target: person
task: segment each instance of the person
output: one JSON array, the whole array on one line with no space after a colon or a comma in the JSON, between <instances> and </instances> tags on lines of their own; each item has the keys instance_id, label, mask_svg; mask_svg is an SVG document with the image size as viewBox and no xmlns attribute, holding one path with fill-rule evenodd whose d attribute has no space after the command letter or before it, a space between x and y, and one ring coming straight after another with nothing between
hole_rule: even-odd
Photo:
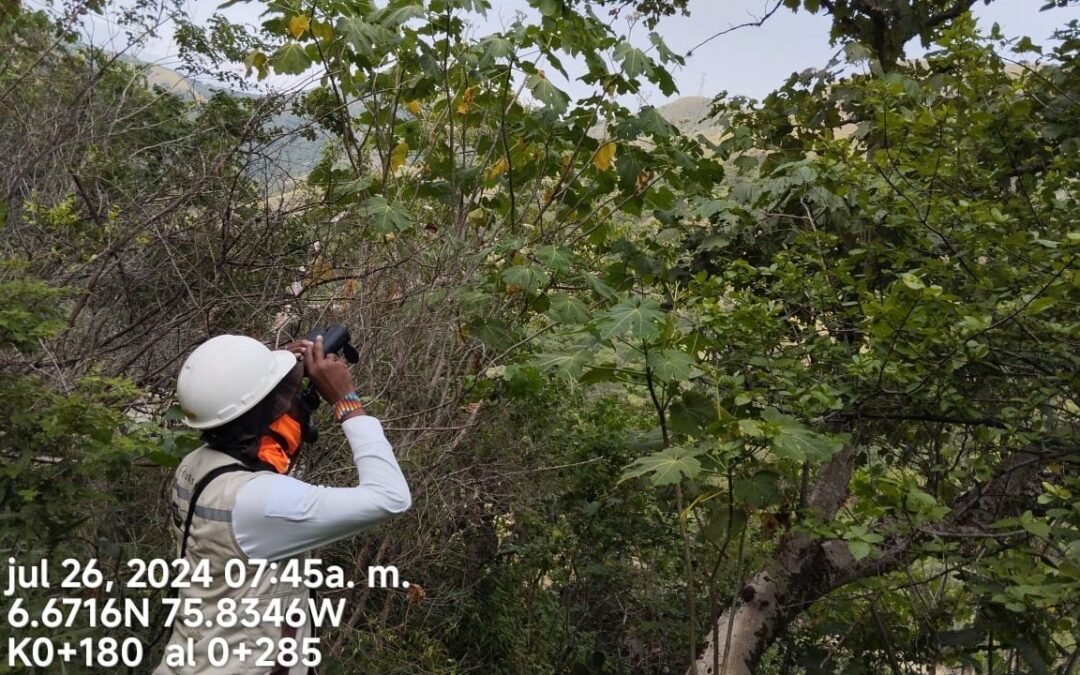
<instances>
[{"instance_id":1,"label":"person","mask_svg":"<svg viewBox=\"0 0 1080 675\"><path fill-rule=\"evenodd\" d=\"M170 509L177 539L177 553L195 571L200 560L208 560L209 572L202 582L178 589L179 612L172 624L172 633L154 675L254 674L297 675L314 671L282 654L283 638L294 638L299 656L315 631L308 610L308 587L264 572L254 585L257 559L278 562L281 570L293 559L302 576L311 551L404 513L411 505L411 493L379 421L364 411L346 363L334 354L324 354L322 338L297 342L273 351L252 337L220 334L199 345L184 362L177 379L177 395L187 425L201 431L204 445L185 456L174 474ZM360 481L353 487L329 487L311 484L288 475L305 440L311 436L310 407L300 393L305 375L323 400L330 404L351 449ZM301 626L263 612L276 602L282 611L297 603L305 612ZM184 620L192 600L201 610L205 622ZM226 569L238 559L246 569L233 569L233 584L225 578ZM262 658L269 643L278 648L270 666ZM252 650L240 659L240 642ZM248 576L244 584L234 583L239 572ZM250 614L251 598L260 604ZM220 665L227 644L227 663ZM235 605L236 619L228 612Z\"/></svg>"}]
</instances>

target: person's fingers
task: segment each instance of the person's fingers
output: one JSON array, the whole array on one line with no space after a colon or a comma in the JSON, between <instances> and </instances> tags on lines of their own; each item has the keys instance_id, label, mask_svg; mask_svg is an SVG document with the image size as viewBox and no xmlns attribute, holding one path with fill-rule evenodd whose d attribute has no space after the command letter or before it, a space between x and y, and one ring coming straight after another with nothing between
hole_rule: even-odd
<instances>
[{"instance_id":1,"label":"person's fingers","mask_svg":"<svg viewBox=\"0 0 1080 675\"><path fill-rule=\"evenodd\" d=\"M312 353L315 363L319 363L325 359L325 355L323 349L323 338L320 334L316 339L314 344L309 351Z\"/></svg>"},{"instance_id":2,"label":"person's fingers","mask_svg":"<svg viewBox=\"0 0 1080 675\"><path fill-rule=\"evenodd\" d=\"M305 369L310 376L314 371L316 365L314 357L315 350L314 345L304 350L303 356L305 367Z\"/></svg>"},{"instance_id":3,"label":"person's fingers","mask_svg":"<svg viewBox=\"0 0 1080 675\"><path fill-rule=\"evenodd\" d=\"M312 343L306 340L298 340L288 344L285 348L296 356L298 360L301 360L306 350L310 347Z\"/></svg>"}]
</instances>

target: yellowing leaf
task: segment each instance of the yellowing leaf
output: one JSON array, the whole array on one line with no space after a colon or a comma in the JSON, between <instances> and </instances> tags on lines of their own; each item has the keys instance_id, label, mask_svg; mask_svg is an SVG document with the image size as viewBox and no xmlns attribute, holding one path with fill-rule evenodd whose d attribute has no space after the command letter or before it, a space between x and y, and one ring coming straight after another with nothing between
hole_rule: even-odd
<instances>
[{"instance_id":1,"label":"yellowing leaf","mask_svg":"<svg viewBox=\"0 0 1080 675\"><path fill-rule=\"evenodd\" d=\"M419 585L414 583L410 585L406 593L409 604L414 605L420 604L426 596L424 589Z\"/></svg>"},{"instance_id":2,"label":"yellowing leaf","mask_svg":"<svg viewBox=\"0 0 1080 675\"><path fill-rule=\"evenodd\" d=\"M463 94L462 99L456 109L457 113L461 114L465 114L468 112L476 93L476 87L472 86L467 88Z\"/></svg>"},{"instance_id":3,"label":"yellowing leaf","mask_svg":"<svg viewBox=\"0 0 1080 675\"><path fill-rule=\"evenodd\" d=\"M635 179L635 184L634 189L636 193L645 190L648 186L652 178L651 172L645 171L641 171Z\"/></svg>"},{"instance_id":4,"label":"yellowing leaf","mask_svg":"<svg viewBox=\"0 0 1080 675\"><path fill-rule=\"evenodd\" d=\"M409 100L405 105L406 109L413 115L419 115L421 112L421 106L419 100Z\"/></svg>"},{"instance_id":5,"label":"yellowing leaf","mask_svg":"<svg viewBox=\"0 0 1080 675\"><path fill-rule=\"evenodd\" d=\"M306 281L306 285L316 282L329 280L333 274L333 268L332 264L320 255L313 262L307 274Z\"/></svg>"},{"instance_id":6,"label":"yellowing leaf","mask_svg":"<svg viewBox=\"0 0 1080 675\"><path fill-rule=\"evenodd\" d=\"M606 171L610 168L614 157L616 146L615 142L609 141L600 147L593 156L593 163L599 171Z\"/></svg>"},{"instance_id":7,"label":"yellowing leaf","mask_svg":"<svg viewBox=\"0 0 1080 675\"><path fill-rule=\"evenodd\" d=\"M253 69L257 72L259 81L263 79L268 75L268 69L267 65L268 59L267 55L259 51L251 51L245 58L245 77L250 76Z\"/></svg>"},{"instance_id":8,"label":"yellowing leaf","mask_svg":"<svg viewBox=\"0 0 1080 675\"><path fill-rule=\"evenodd\" d=\"M290 18L288 22L288 30L293 38L298 38L302 35L309 29L311 21L310 17L302 14Z\"/></svg>"},{"instance_id":9,"label":"yellowing leaf","mask_svg":"<svg viewBox=\"0 0 1080 675\"><path fill-rule=\"evenodd\" d=\"M409 145L405 142L401 142L395 147L391 153L389 163L391 172L394 172L404 165L409 151Z\"/></svg>"},{"instance_id":10,"label":"yellowing leaf","mask_svg":"<svg viewBox=\"0 0 1080 675\"><path fill-rule=\"evenodd\" d=\"M487 180L494 180L508 169L509 165L505 157L501 157L492 165L487 174Z\"/></svg>"},{"instance_id":11,"label":"yellowing leaf","mask_svg":"<svg viewBox=\"0 0 1080 675\"><path fill-rule=\"evenodd\" d=\"M467 220L468 224L475 226L483 225L487 219L487 212L481 207L474 209L467 214Z\"/></svg>"},{"instance_id":12,"label":"yellowing leaf","mask_svg":"<svg viewBox=\"0 0 1080 675\"><path fill-rule=\"evenodd\" d=\"M574 155L568 154L563 157L560 170L564 176L569 174L572 168L573 156Z\"/></svg>"}]
</instances>

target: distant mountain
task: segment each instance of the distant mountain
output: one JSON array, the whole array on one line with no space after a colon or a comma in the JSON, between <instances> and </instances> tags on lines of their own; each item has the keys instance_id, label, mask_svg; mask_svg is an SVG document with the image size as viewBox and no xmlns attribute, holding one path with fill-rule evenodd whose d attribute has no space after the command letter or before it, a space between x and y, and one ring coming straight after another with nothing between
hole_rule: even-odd
<instances>
[{"instance_id":1,"label":"distant mountain","mask_svg":"<svg viewBox=\"0 0 1080 675\"><path fill-rule=\"evenodd\" d=\"M713 121L705 119L712 99L699 96L688 96L672 101L657 108L657 112L666 120L687 134L707 133L713 130L716 126Z\"/></svg>"},{"instance_id":2,"label":"distant mountain","mask_svg":"<svg viewBox=\"0 0 1080 675\"><path fill-rule=\"evenodd\" d=\"M166 90L183 97L187 97L199 101L205 100L212 95L214 88L204 83L189 78L174 70L158 65L142 61L131 57L121 56L121 60L136 66L143 67L149 86L159 86Z\"/></svg>"},{"instance_id":3,"label":"distant mountain","mask_svg":"<svg viewBox=\"0 0 1080 675\"><path fill-rule=\"evenodd\" d=\"M306 125L307 121L285 109L270 119L269 126L281 129L283 133L282 139L273 145L267 155L275 159L266 164L261 172L266 177L277 180L301 179L315 167L326 139L309 140L297 134L288 133ZM142 67L149 85L158 86L179 96L189 98L198 102L207 101L215 92L224 90L237 97L253 98L258 95L213 85L190 78L172 69L126 57L129 63Z\"/></svg>"},{"instance_id":4,"label":"distant mountain","mask_svg":"<svg viewBox=\"0 0 1080 675\"><path fill-rule=\"evenodd\" d=\"M719 129L713 121L706 119L711 99L699 96L689 96L674 100L658 107L657 111L662 117L685 133L695 135L700 133L710 138L719 137ZM189 78L174 70L162 66L128 59L135 64L143 66L149 84L159 86L178 95L198 101L205 101L222 88ZM296 177L301 177L310 171L317 162L325 140L320 138L312 141L288 133L279 146L279 163L281 172ZM297 129L305 124L307 120L288 112L283 112L275 117L271 123L286 132ZM236 96L249 97L253 94L230 90Z\"/></svg>"}]
</instances>

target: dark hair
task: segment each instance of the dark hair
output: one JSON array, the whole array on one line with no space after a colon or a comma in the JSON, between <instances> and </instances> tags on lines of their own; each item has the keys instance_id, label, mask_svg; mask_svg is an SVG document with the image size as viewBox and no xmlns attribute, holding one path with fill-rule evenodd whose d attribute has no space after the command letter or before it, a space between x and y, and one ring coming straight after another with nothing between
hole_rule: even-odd
<instances>
[{"instance_id":1,"label":"dark hair","mask_svg":"<svg viewBox=\"0 0 1080 675\"><path fill-rule=\"evenodd\" d=\"M202 439L207 446L231 456L245 464L257 469L275 471L272 467L258 458L261 436L267 434L273 421L289 410L298 391L303 375L303 365L298 362L295 368L268 394L252 408L237 418L220 426L203 430Z\"/></svg>"}]
</instances>

